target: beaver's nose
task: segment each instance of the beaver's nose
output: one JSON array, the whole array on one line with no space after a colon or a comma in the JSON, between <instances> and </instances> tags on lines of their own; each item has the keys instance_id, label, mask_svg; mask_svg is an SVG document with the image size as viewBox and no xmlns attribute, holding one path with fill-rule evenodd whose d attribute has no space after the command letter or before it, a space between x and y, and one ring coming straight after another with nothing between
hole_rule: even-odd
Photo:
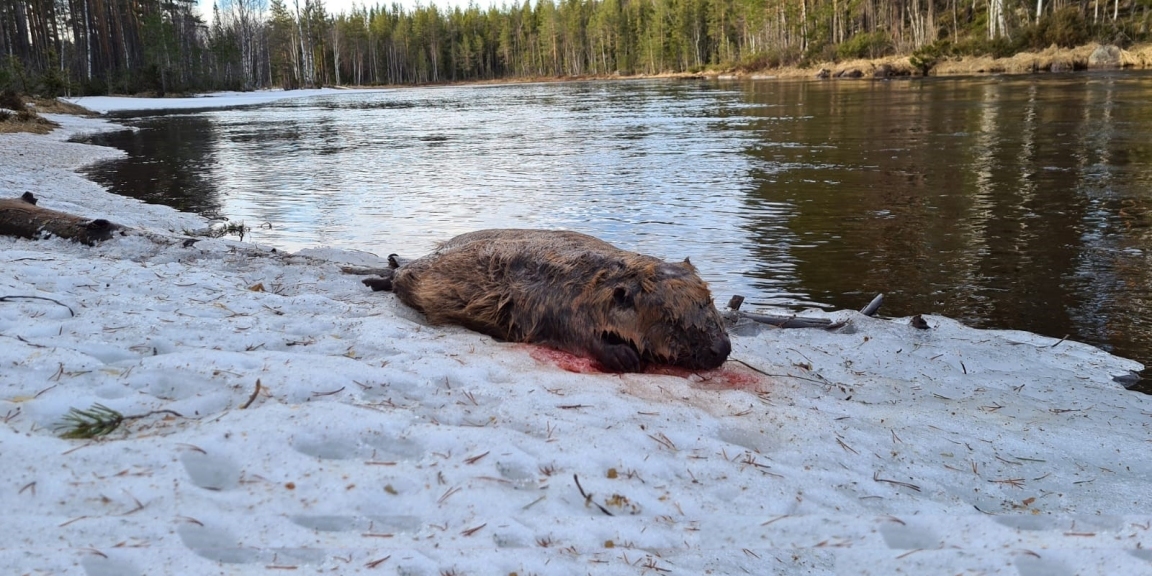
<instances>
[{"instance_id":1,"label":"beaver's nose","mask_svg":"<svg viewBox=\"0 0 1152 576\"><path fill-rule=\"evenodd\" d=\"M723 335L715 341L714 341L711 347L711 351L717 360L717 365L722 364L727 358L731 352L731 345L730 340L727 335Z\"/></svg>"},{"instance_id":2,"label":"beaver's nose","mask_svg":"<svg viewBox=\"0 0 1152 576\"><path fill-rule=\"evenodd\" d=\"M731 351L731 345L730 340L727 335L723 334L713 340L707 350L698 355L698 368L709 369L717 368L725 362Z\"/></svg>"}]
</instances>

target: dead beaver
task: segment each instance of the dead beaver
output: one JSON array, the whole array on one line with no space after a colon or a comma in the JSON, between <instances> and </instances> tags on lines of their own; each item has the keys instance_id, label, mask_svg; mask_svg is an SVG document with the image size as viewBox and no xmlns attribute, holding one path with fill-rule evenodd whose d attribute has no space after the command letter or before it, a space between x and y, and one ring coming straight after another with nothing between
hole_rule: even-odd
<instances>
[{"instance_id":1,"label":"dead beaver","mask_svg":"<svg viewBox=\"0 0 1152 576\"><path fill-rule=\"evenodd\" d=\"M724 363L732 347L707 286L689 262L670 263L645 255L624 251L594 237L574 232L506 229L479 231L460 235L440 245L434 253L401 265L392 257L392 275L363 281L375 290L392 290L407 305L424 313L432 324L457 324L503 340L542 344L597 360L607 370L619 372L640 371L647 363L666 364L695 369L712 369Z\"/></svg>"}]
</instances>

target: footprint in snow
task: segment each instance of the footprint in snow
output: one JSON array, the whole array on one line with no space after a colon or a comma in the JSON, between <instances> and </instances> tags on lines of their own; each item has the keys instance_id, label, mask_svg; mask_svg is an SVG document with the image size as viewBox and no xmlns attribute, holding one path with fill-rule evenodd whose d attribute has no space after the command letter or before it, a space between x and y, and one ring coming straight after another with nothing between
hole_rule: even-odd
<instances>
[{"instance_id":1,"label":"footprint in snow","mask_svg":"<svg viewBox=\"0 0 1152 576\"><path fill-rule=\"evenodd\" d=\"M204 489L217 491L228 490L236 487L239 483L241 472L239 467L236 463L226 456L215 454L189 451L182 454L181 459L190 480L195 485Z\"/></svg>"},{"instance_id":2,"label":"footprint in snow","mask_svg":"<svg viewBox=\"0 0 1152 576\"><path fill-rule=\"evenodd\" d=\"M255 549L241 547L234 535L228 530L221 526L210 526L191 523L183 523L176 529L184 545L198 555L204 558L222 563L235 564L255 562L259 559L259 553Z\"/></svg>"},{"instance_id":3,"label":"footprint in snow","mask_svg":"<svg viewBox=\"0 0 1152 576\"><path fill-rule=\"evenodd\" d=\"M941 544L940 538L931 530L926 527L909 524L904 525L893 523L886 523L880 526L881 534L889 548L898 550L935 549L940 548Z\"/></svg>"},{"instance_id":4,"label":"footprint in snow","mask_svg":"<svg viewBox=\"0 0 1152 576\"><path fill-rule=\"evenodd\" d=\"M142 576L143 573L135 566L132 563L111 557L93 555L89 555L81 559L81 564L85 572L86 576Z\"/></svg>"}]
</instances>

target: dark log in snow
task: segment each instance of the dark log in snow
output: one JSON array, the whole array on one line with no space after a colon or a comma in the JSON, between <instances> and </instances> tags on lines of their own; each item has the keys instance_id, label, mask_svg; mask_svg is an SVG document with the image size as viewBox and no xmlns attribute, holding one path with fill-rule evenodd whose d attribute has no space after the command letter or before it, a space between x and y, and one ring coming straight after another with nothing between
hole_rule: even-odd
<instances>
[{"instance_id":1,"label":"dark log in snow","mask_svg":"<svg viewBox=\"0 0 1152 576\"><path fill-rule=\"evenodd\" d=\"M21 198L0 199L0 235L12 236L35 239L46 233L91 245L110 238L117 233L123 233L124 228L105 219L87 219L54 210L38 207L34 195L26 192Z\"/></svg>"}]
</instances>

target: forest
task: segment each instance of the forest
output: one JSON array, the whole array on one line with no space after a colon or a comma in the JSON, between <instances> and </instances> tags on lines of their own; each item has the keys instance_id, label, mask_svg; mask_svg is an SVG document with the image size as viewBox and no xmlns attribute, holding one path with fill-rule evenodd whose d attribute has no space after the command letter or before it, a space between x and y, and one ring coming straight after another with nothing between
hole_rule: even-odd
<instances>
[{"instance_id":1,"label":"forest","mask_svg":"<svg viewBox=\"0 0 1152 576\"><path fill-rule=\"evenodd\" d=\"M1055 45L1069 47L1094 41L1125 45L1149 40L1152 0L707 0L533 0L490 7L442 8L432 2L409 9L397 4L357 8L348 13L330 14L322 0L218 0L209 14L199 14L194 0L0 0L0 89L42 95L147 94L161 95L223 89L294 88L328 85L402 85L468 81L752 70L890 55L914 55L926 61L945 55L1003 55Z\"/></svg>"}]
</instances>

